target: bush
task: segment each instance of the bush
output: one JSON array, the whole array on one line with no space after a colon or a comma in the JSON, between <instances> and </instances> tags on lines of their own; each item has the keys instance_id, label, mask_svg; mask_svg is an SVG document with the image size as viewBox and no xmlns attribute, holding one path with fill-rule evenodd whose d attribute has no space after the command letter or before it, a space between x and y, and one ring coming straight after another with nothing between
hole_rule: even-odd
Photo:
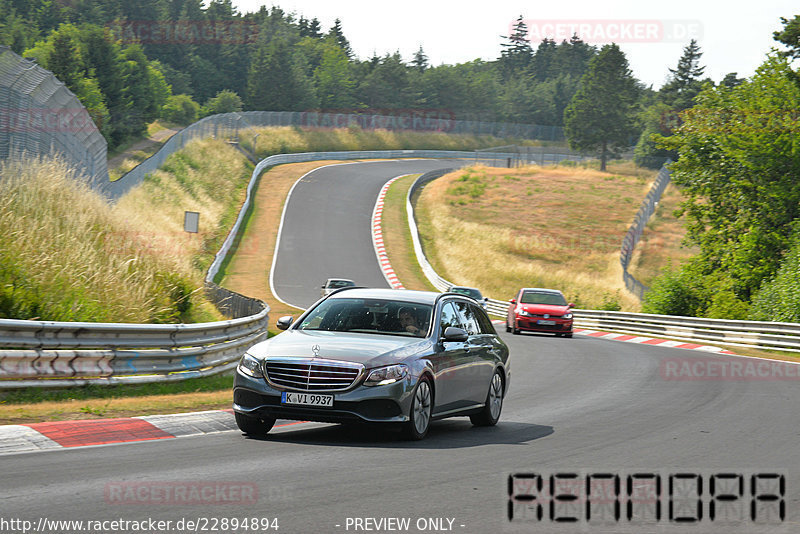
<instances>
[{"instance_id":1,"label":"bush","mask_svg":"<svg viewBox=\"0 0 800 534\"><path fill-rule=\"evenodd\" d=\"M749 315L749 319L754 320L790 322L800 322L800 276L800 239L795 238L795 242L782 263L775 277L763 284L752 300L752 305Z\"/></svg>"},{"instance_id":2,"label":"bush","mask_svg":"<svg viewBox=\"0 0 800 534\"><path fill-rule=\"evenodd\" d=\"M603 299L603 301L598 310L609 311L619 311L623 308L620 303L621 296L619 291L617 291L616 294L606 294Z\"/></svg>"},{"instance_id":3,"label":"bush","mask_svg":"<svg viewBox=\"0 0 800 534\"><path fill-rule=\"evenodd\" d=\"M705 316L711 318L735 320L743 320L747 319L750 306L749 304L739 299L731 289L723 289L714 294L711 304L706 311Z\"/></svg>"},{"instance_id":4,"label":"bush","mask_svg":"<svg viewBox=\"0 0 800 534\"><path fill-rule=\"evenodd\" d=\"M243 102L236 92L227 89L218 92L216 96L208 100L202 109L203 116L213 115L213 114L237 112L242 111L243 107Z\"/></svg>"},{"instance_id":5,"label":"bush","mask_svg":"<svg viewBox=\"0 0 800 534\"><path fill-rule=\"evenodd\" d=\"M656 279L645 296L642 308L643 313L685 316L698 316L700 311L704 309L703 287L698 282L698 278L685 266L680 269L674 269L670 267L665 268Z\"/></svg>"},{"instance_id":6,"label":"bush","mask_svg":"<svg viewBox=\"0 0 800 534\"><path fill-rule=\"evenodd\" d=\"M162 108L160 117L167 121L183 125L187 125L196 121L199 113L200 107L189 95L181 94L168 97L167 101Z\"/></svg>"}]
</instances>

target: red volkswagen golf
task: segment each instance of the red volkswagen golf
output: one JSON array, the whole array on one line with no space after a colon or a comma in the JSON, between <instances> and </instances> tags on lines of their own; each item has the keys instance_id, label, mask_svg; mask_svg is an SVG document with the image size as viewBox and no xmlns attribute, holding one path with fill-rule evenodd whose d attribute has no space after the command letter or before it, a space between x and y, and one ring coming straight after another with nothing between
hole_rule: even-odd
<instances>
[{"instance_id":1,"label":"red volkswagen golf","mask_svg":"<svg viewBox=\"0 0 800 534\"><path fill-rule=\"evenodd\" d=\"M506 318L506 332L511 331L515 334L525 331L554 333L558 336L573 337L573 315L570 310L574 305L567 302L563 294L559 290L535 288L521 288L515 299L511 299Z\"/></svg>"}]
</instances>

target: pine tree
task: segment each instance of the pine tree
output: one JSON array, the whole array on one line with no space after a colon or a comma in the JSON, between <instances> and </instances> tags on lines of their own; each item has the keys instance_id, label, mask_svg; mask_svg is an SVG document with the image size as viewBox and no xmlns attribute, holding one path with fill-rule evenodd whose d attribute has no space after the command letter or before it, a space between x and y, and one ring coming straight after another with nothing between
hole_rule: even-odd
<instances>
[{"instance_id":1,"label":"pine tree","mask_svg":"<svg viewBox=\"0 0 800 534\"><path fill-rule=\"evenodd\" d=\"M47 61L47 68L62 82L73 92L77 92L77 85L82 73L83 68L80 56L70 34L66 31L59 31L54 33L52 43L52 51Z\"/></svg>"},{"instance_id":2,"label":"pine tree","mask_svg":"<svg viewBox=\"0 0 800 534\"><path fill-rule=\"evenodd\" d=\"M414 55L412 60L412 64L419 72L423 72L429 66L428 62L428 58L424 52L422 45L420 45L419 49Z\"/></svg>"},{"instance_id":3,"label":"pine tree","mask_svg":"<svg viewBox=\"0 0 800 534\"><path fill-rule=\"evenodd\" d=\"M323 37L323 34L321 30L321 25L319 20L316 17L308 21L307 36L318 39Z\"/></svg>"},{"instance_id":4,"label":"pine tree","mask_svg":"<svg viewBox=\"0 0 800 534\"><path fill-rule=\"evenodd\" d=\"M533 52L528 37L528 29L525 23L522 15L520 15L513 26L513 30L510 36L501 36L509 42L500 44L504 49L499 60L500 69L505 79L520 75L527 70L531 63L533 56Z\"/></svg>"},{"instance_id":5,"label":"pine tree","mask_svg":"<svg viewBox=\"0 0 800 534\"><path fill-rule=\"evenodd\" d=\"M247 91L247 103L249 109L264 111L296 111L314 108L317 103L313 85L304 72L304 58L297 52L293 51L289 43L282 38L274 38L268 43L261 42L253 57L248 76Z\"/></svg>"},{"instance_id":6,"label":"pine tree","mask_svg":"<svg viewBox=\"0 0 800 534\"><path fill-rule=\"evenodd\" d=\"M800 15L796 15L791 20L781 17L780 19L784 27L782 31L774 31L773 38L784 45L790 50L782 52L783 57L796 58L800 58Z\"/></svg>"},{"instance_id":7,"label":"pine tree","mask_svg":"<svg viewBox=\"0 0 800 534\"><path fill-rule=\"evenodd\" d=\"M341 20L337 18L334 22L334 26L330 29L327 35L331 36L335 38L336 42L349 58L353 57L353 53L348 40L345 37L342 29Z\"/></svg>"},{"instance_id":8,"label":"pine tree","mask_svg":"<svg viewBox=\"0 0 800 534\"><path fill-rule=\"evenodd\" d=\"M556 44L554 40L545 37L538 46L531 63L531 68L532 74L535 80L540 82L546 80L550 75L553 63L555 59L556 51Z\"/></svg>"},{"instance_id":9,"label":"pine tree","mask_svg":"<svg viewBox=\"0 0 800 534\"><path fill-rule=\"evenodd\" d=\"M685 48L676 68L669 70L671 77L669 82L663 86L660 92L662 101L673 108L679 111L692 107L694 98L702 88L701 80L705 67L699 64L702 54L696 40L692 39Z\"/></svg>"},{"instance_id":10,"label":"pine tree","mask_svg":"<svg viewBox=\"0 0 800 534\"><path fill-rule=\"evenodd\" d=\"M624 54L615 43L603 47L597 56L590 61L587 71L581 79L580 86L564 113L564 123L565 133L572 148L583 151L597 151L601 160L601 170L605 172L607 160L621 150L630 146L630 136L634 133L633 108L637 95L637 87Z\"/></svg>"}]
</instances>

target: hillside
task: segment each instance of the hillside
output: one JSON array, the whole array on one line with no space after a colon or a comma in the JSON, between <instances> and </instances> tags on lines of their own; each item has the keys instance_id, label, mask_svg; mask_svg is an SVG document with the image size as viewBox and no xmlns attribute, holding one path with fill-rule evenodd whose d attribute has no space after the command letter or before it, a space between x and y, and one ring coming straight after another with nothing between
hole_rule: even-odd
<instances>
[{"instance_id":1,"label":"hillside","mask_svg":"<svg viewBox=\"0 0 800 534\"><path fill-rule=\"evenodd\" d=\"M492 298L503 299L511 298L517 289L524 286L554 287L560 289L579 307L596 309L621 307L626 310L639 310L639 302L624 290L619 262L620 243L654 177L654 173L625 164L605 173L586 168L563 166L552 168L534 166L512 169L473 167L448 174L425 187L418 200L418 217L426 253L441 276L456 283L477 287Z\"/></svg>"},{"instance_id":2,"label":"hillside","mask_svg":"<svg viewBox=\"0 0 800 534\"><path fill-rule=\"evenodd\" d=\"M204 273L229 228L241 202L243 190L252 168L242 155L222 141L207 140L190 144L185 150L172 156L162 170L154 174L112 206L87 186L57 158L4 163L0 170L0 281L0 317L66 321L165 323L218 320L222 317L202 295ZM196 235L183 232L184 210L200 211L201 232Z\"/></svg>"}]
</instances>

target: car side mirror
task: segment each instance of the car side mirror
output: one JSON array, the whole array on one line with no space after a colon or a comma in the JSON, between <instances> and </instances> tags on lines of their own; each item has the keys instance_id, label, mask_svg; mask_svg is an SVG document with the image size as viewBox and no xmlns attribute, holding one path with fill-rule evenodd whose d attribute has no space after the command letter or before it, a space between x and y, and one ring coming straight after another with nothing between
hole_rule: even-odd
<instances>
[{"instance_id":1,"label":"car side mirror","mask_svg":"<svg viewBox=\"0 0 800 534\"><path fill-rule=\"evenodd\" d=\"M568 308L572 308L576 305L573 303L568 303Z\"/></svg>"},{"instance_id":2,"label":"car side mirror","mask_svg":"<svg viewBox=\"0 0 800 534\"><path fill-rule=\"evenodd\" d=\"M516 299L511 299L508 301L512 304L516 304Z\"/></svg>"},{"instance_id":3,"label":"car side mirror","mask_svg":"<svg viewBox=\"0 0 800 534\"><path fill-rule=\"evenodd\" d=\"M456 327L447 327L444 332L443 340L447 342L462 342L467 341L469 335L464 329Z\"/></svg>"},{"instance_id":4,"label":"car side mirror","mask_svg":"<svg viewBox=\"0 0 800 534\"><path fill-rule=\"evenodd\" d=\"M483 301L487 303L489 302L489 298L487 297L485 297L484 296Z\"/></svg>"},{"instance_id":5,"label":"car side mirror","mask_svg":"<svg viewBox=\"0 0 800 534\"><path fill-rule=\"evenodd\" d=\"M293 321L293 316L283 316L277 320L276 325L278 329L283 330L287 330L291 325Z\"/></svg>"}]
</instances>

